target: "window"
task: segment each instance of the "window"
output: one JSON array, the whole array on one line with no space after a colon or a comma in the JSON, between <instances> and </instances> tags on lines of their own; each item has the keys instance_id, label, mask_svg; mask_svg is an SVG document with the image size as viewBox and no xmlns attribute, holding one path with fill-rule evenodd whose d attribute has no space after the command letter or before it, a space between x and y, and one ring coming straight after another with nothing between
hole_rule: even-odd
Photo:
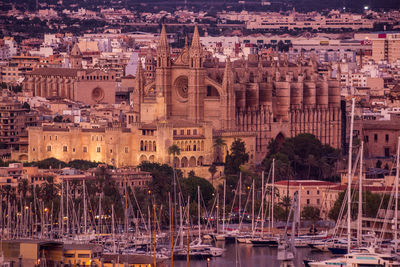
<instances>
[{"instance_id":1,"label":"window","mask_svg":"<svg viewBox=\"0 0 400 267\"><path fill-rule=\"evenodd\" d=\"M32 151L36 151L36 150L33 146Z\"/></svg>"},{"instance_id":2,"label":"window","mask_svg":"<svg viewBox=\"0 0 400 267\"><path fill-rule=\"evenodd\" d=\"M74 254L66 253L64 255L65 258L74 258L75 255Z\"/></svg>"},{"instance_id":3,"label":"window","mask_svg":"<svg viewBox=\"0 0 400 267\"><path fill-rule=\"evenodd\" d=\"M175 130L173 130L173 134L174 136L177 135L177 131Z\"/></svg>"},{"instance_id":4,"label":"window","mask_svg":"<svg viewBox=\"0 0 400 267\"><path fill-rule=\"evenodd\" d=\"M307 195L311 194L310 193L309 189L308 191L307 189Z\"/></svg>"},{"instance_id":5,"label":"window","mask_svg":"<svg viewBox=\"0 0 400 267\"><path fill-rule=\"evenodd\" d=\"M389 135L387 133L385 136L385 141L388 142L389 142Z\"/></svg>"},{"instance_id":6,"label":"window","mask_svg":"<svg viewBox=\"0 0 400 267\"><path fill-rule=\"evenodd\" d=\"M91 140L94 141L94 136L91 136Z\"/></svg>"},{"instance_id":7,"label":"window","mask_svg":"<svg viewBox=\"0 0 400 267\"><path fill-rule=\"evenodd\" d=\"M189 128L187 131L187 135L190 135L191 134L191 130Z\"/></svg>"},{"instance_id":8,"label":"window","mask_svg":"<svg viewBox=\"0 0 400 267\"><path fill-rule=\"evenodd\" d=\"M58 140L58 136L55 136L55 140L57 141Z\"/></svg>"},{"instance_id":9,"label":"window","mask_svg":"<svg viewBox=\"0 0 400 267\"><path fill-rule=\"evenodd\" d=\"M365 136L364 137L364 142L367 143L369 142L369 136L367 135Z\"/></svg>"},{"instance_id":10,"label":"window","mask_svg":"<svg viewBox=\"0 0 400 267\"><path fill-rule=\"evenodd\" d=\"M47 151L50 152L51 150L51 146L47 146Z\"/></svg>"},{"instance_id":11,"label":"window","mask_svg":"<svg viewBox=\"0 0 400 267\"><path fill-rule=\"evenodd\" d=\"M101 152L101 148L99 147L97 147L97 151L96 149L97 153L99 153Z\"/></svg>"},{"instance_id":12,"label":"window","mask_svg":"<svg viewBox=\"0 0 400 267\"><path fill-rule=\"evenodd\" d=\"M377 142L378 140L378 134L374 134L374 142Z\"/></svg>"},{"instance_id":13,"label":"window","mask_svg":"<svg viewBox=\"0 0 400 267\"><path fill-rule=\"evenodd\" d=\"M385 149L384 147L384 153L385 157L390 157L390 150L387 146Z\"/></svg>"},{"instance_id":14,"label":"window","mask_svg":"<svg viewBox=\"0 0 400 267\"><path fill-rule=\"evenodd\" d=\"M83 152L86 153L87 151L87 147L85 145L83 148Z\"/></svg>"},{"instance_id":15,"label":"window","mask_svg":"<svg viewBox=\"0 0 400 267\"><path fill-rule=\"evenodd\" d=\"M194 129L193 131L193 135L197 135L197 129Z\"/></svg>"},{"instance_id":16,"label":"window","mask_svg":"<svg viewBox=\"0 0 400 267\"><path fill-rule=\"evenodd\" d=\"M49 140L52 140L52 138L53 137L49 136Z\"/></svg>"},{"instance_id":17,"label":"window","mask_svg":"<svg viewBox=\"0 0 400 267\"><path fill-rule=\"evenodd\" d=\"M184 135L184 130L180 130L180 135Z\"/></svg>"},{"instance_id":18,"label":"window","mask_svg":"<svg viewBox=\"0 0 400 267\"><path fill-rule=\"evenodd\" d=\"M128 153L129 151L128 147L125 147L125 153Z\"/></svg>"},{"instance_id":19,"label":"window","mask_svg":"<svg viewBox=\"0 0 400 267\"><path fill-rule=\"evenodd\" d=\"M310 203L310 199L307 199L306 202L308 206Z\"/></svg>"},{"instance_id":20,"label":"window","mask_svg":"<svg viewBox=\"0 0 400 267\"><path fill-rule=\"evenodd\" d=\"M74 149L73 147L72 152L76 152L75 147Z\"/></svg>"},{"instance_id":21,"label":"window","mask_svg":"<svg viewBox=\"0 0 400 267\"><path fill-rule=\"evenodd\" d=\"M113 152L112 148L111 150L110 148L110 154L114 153Z\"/></svg>"},{"instance_id":22,"label":"window","mask_svg":"<svg viewBox=\"0 0 400 267\"><path fill-rule=\"evenodd\" d=\"M90 258L90 254L78 254L78 258Z\"/></svg>"},{"instance_id":23,"label":"window","mask_svg":"<svg viewBox=\"0 0 400 267\"><path fill-rule=\"evenodd\" d=\"M319 197L316 201L318 205L320 204L320 200Z\"/></svg>"},{"instance_id":24,"label":"window","mask_svg":"<svg viewBox=\"0 0 400 267\"><path fill-rule=\"evenodd\" d=\"M67 152L68 151L67 146L63 146L63 152Z\"/></svg>"}]
</instances>

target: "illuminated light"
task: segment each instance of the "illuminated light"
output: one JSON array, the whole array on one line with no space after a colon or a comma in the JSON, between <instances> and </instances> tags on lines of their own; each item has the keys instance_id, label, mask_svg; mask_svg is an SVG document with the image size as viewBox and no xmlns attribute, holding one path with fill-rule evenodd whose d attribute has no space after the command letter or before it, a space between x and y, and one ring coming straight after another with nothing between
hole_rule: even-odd
<instances>
[{"instance_id":1,"label":"illuminated light","mask_svg":"<svg viewBox=\"0 0 400 267\"><path fill-rule=\"evenodd\" d=\"M25 210L28 210L30 208L27 206L25 206Z\"/></svg>"},{"instance_id":2,"label":"illuminated light","mask_svg":"<svg viewBox=\"0 0 400 267\"><path fill-rule=\"evenodd\" d=\"M364 10L368 10L369 8L369 6L364 6Z\"/></svg>"},{"instance_id":3,"label":"illuminated light","mask_svg":"<svg viewBox=\"0 0 400 267\"><path fill-rule=\"evenodd\" d=\"M44 212L48 212L48 208L46 208L45 207Z\"/></svg>"}]
</instances>

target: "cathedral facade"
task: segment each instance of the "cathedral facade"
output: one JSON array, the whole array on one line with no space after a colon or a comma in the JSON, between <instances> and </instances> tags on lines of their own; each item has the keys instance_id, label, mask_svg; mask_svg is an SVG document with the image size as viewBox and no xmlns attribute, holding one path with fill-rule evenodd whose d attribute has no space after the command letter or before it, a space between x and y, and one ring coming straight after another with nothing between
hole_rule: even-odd
<instances>
[{"instance_id":1,"label":"cathedral facade","mask_svg":"<svg viewBox=\"0 0 400 267\"><path fill-rule=\"evenodd\" d=\"M178 167L191 169L211 164L216 158L212 141L219 137L225 140L228 149L236 137L245 141L251 165L259 164L265 157L270 140L279 137L293 137L301 133L312 133L324 143L339 149L340 145L341 117L339 80L333 77L329 68L324 71L320 71L316 62L300 58L294 63L287 60L284 55L277 58L264 58L253 55L246 59L221 62L203 50L197 27L194 32L191 44L186 43L178 58L172 59L165 28L163 27L155 59L150 52L146 57L144 69L139 63L130 95L131 112L126 115L126 128L110 129L79 129L54 127L50 128L37 127L29 129L29 160L39 160L53 156L65 161L80 159L100 161L119 166L136 165L145 160L172 164L172 158L167 149L173 144L179 145L182 154L176 155L175 162Z\"/></svg>"},{"instance_id":2,"label":"cathedral facade","mask_svg":"<svg viewBox=\"0 0 400 267\"><path fill-rule=\"evenodd\" d=\"M243 59L232 62L228 59L223 64L205 52L202 47L197 26L194 32L191 45L186 44L180 55L172 61L165 28L163 26L155 61L147 56L145 67L145 78L138 74L132 98L137 100L134 104L140 112L140 121L149 123L153 121L168 121L173 122L188 121L192 123L201 123L206 122L212 125L214 137L219 136L226 139L254 136L254 147L246 146L254 159L254 163L260 163L265 156L270 140L278 136L293 137L301 133L312 133L323 143L339 149L340 145L341 116L339 79L333 77L329 67L324 71L320 71L317 63L311 59L307 60L300 58L295 63L289 62L283 54L278 58L263 58L251 54L247 60ZM148 64L156 62L153 74L149 71L153 67Z\"/></svg>"}]
</instances>

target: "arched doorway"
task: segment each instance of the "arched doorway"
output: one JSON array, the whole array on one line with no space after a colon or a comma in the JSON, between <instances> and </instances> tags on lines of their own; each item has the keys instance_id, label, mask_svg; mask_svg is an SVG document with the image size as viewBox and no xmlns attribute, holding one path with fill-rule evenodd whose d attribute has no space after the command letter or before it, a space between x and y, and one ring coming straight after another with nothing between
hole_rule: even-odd
<instances>
[{"instance_id":1,"label":"arched doorway","mask_svg":"<svg viewBox=\"0 0 400 267\"><path fill-rule=\"evenodd\" d=\"M147 156L145 155L141 155L139 159L140 164L141 163L147 161Z\"/></svg>"},{"instance_id":2,"label":"arched doorway","mask_svg":"<svg viewBox=\"0 0 400 267\"><path fill-rule=\"evenodd\" d=\"M187 157L183 157L181 160L181 166L182 168L187 167L188 167L188 161Z\"/></svg>"},{"instance_id":3,"label":"arched doorway","mask_svg":"<svg viewBox=\"0 0 400 267\"><path fill-rule=\"evenodd\" d=\"M192 167L196 167L196 158L193 156L192 156L189 161L189 166Z\"/></svg>"}]
</instances>

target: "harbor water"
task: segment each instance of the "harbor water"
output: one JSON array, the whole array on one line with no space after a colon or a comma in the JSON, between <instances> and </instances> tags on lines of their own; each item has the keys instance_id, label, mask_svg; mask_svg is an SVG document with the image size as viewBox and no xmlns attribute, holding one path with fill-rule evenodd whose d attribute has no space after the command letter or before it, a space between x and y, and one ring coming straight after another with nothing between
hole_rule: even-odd
<instances>
[{"instance_id":1,"label":"harbor water","mask_svg":"<svg viewBox=\"0 0 400 267\"><path fill-rule=\"evenodd\" d=\"M222 257L212 257L209 263L204 260L194 261L190 261L190 267L279 267L281 262L277 260L277 247L255 247L250 244L225 244L225 242L216 242L217 247L225 248L226 250ZM303 261L305 259L323 260L332 257L332 254L328 253L315 252L308 248L297 248L295 258L293 262L295 267L300 267L304 266ZM174 267L186 267L187 265L186 261L174 261Z\"/></svg>"}]
</instances>

